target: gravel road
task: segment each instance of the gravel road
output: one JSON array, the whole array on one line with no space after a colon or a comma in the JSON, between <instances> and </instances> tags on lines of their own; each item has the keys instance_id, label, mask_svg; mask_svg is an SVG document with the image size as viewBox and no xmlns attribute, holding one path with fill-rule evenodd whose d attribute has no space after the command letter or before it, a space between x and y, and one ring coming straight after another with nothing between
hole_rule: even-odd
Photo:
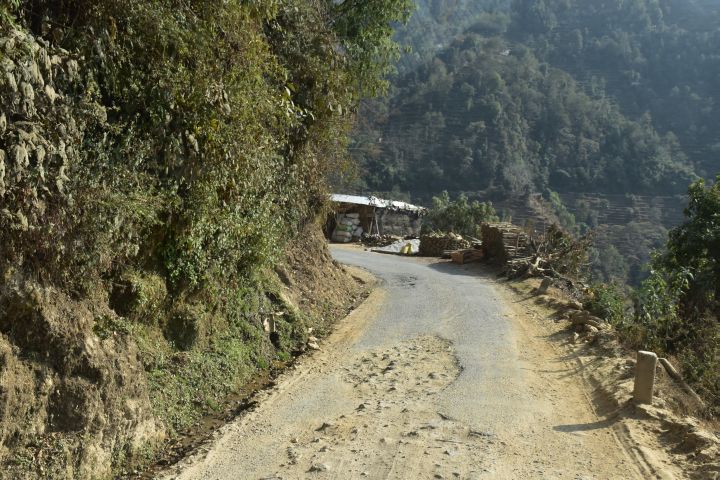
<instances>
[{"instance_id":1,"label":"gravel road","mask_svg":"<svg viewBox=\"0 0 720 480\"><path fill-rule=\"evenodd\" d=\"M195 479L324 478L343 479L365 478L378 479L470 478L507 479L542 478L592 479L639 478L645 477L609 426L594 414L586 388L572 371L574 367L552 348L542 332L528 324L496 282L477 268L365 252L355 249L333 248L333 256L342 263L367 269L382 281L364 305L340 322L336 331L322 343L321 350L299 361L294 369L283 375L273 389L260 395L257 408L223 428L213 443L169 472L165 478Z\"/></svg>"}]
</instances>

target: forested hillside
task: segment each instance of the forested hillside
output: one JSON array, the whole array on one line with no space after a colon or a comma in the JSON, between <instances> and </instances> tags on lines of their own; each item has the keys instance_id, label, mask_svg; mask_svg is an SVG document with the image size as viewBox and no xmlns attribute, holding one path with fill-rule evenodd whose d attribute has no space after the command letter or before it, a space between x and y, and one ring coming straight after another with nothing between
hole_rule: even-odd
<instances>
[{"instance_id":1,"label":"forested hillside","mask_svg":"<svg viewBox=\"0 0 720 480\"><path fill-rule=\"evenodd\" d=\"M416 0L413 14L407 24L398 26L395 37L398 42L407 48L405 54L399 59L398 66L399 73L403 74L413 70L423 63L429 61L439 52L446 48L452 42L455 37L474 24L482 24L491 31L500 32L505 31L509 20L508 16L503 14L509 8L510 0Z\"/></svg>"},{"instance_id":2,"label":"forested hillside","mask_svg":"<svg viewBox=\"0 0 720 480\"><path fill-rule=\"evenodd\" d=\"M482 190L492 186L508 193L528 188L542 193L543 189L635 193L681 193L694 173L712 177L718 165L720 136L714 127L719 121L715 99L720 68L718 19L720 3L636 0L631 2L520 0L511 3L496 2L455 10L447 1L423 5L400 38L421 51L414 56L433 56L413 69L404 69L394 82L395 94L387 103L368 104L366 111L370 118L356 135L355 156L367 165L366 187L379 190ZM446 10L463 12L460 17L471 24L437 54L418 39L424 25L432 25L430 32L452 33L452 28L445 26ZM437 125L433 138L422 135L430 124Z\"/></svg>"},{"instance_id":3,"label":"forested hillside","mask_svg":"<svg viewBox=\"0 0 720 480\"><path fill-rule=\"evenodd\" d=\"M407 18L409 1L319 2L310 0L190 1L163 0L93 1L0 0L0 379L0 476L11 478L110 478L139 462L149 461L164 439L193 424L204 412L220 409L224 398L274 362L287 360L304 345L310 324L321 332L344 307L345 296L314 292L301 306L290 300L298 265L286 268L282 264L307 257L287 255L299 241L311 244L314 268L328 267L321 274L304 271L303 288L314 289L321 281L352 284L331 261L314 223L325 205L328 174L343 169L346 137L358 99L381 90L398 50L392 41L393 25Z\"/></svg>"},{"instance_id":4,"label":"forested hillside","mask_svg":"<svg viewBox=\"0 0 720 480\"><path fill-rule=\"evenodd\" d=\"M369 185L380 190L399 189L413 191L447 189L455 191L475 191L493 189L512 195L543 190L654 193L665 192L682 193L693 178L692 169L674 137L658 134L649 119L634 121L624 116L616 105L607 98L595 98L587 94L568 73L540 62L530 48L496 37L489 38L468 31L431 61L399 80L397 93L389 103L387 116L377 122L378 130L358 137L357 148L367 147L363 159L368 167Z\"/></svg>"},{"instance_id":5,"label":"forested hillside","mask_svg":"<svg viewBox=\"0 0 720 480\"><path fill-rule=\"evenodd\" d=\"M716 127L720 122L720 4L717 0L643 0L598 2L590 0L520 0L515 3L509 37L531 47L539 58L569 72L592 93L599 96L607 95L615 99L623 112L634 118L648 114L654 126L663 133L671 132L676 135L684 151L701 175L711 178L717 172L720 155L720 134Z\"/></svg>"},{"instance_id":6,"label":"forested hillside","mask_svg":"<svg viewBox=\"0 0 720 480\"><path fill-rule=\"evenodd\" d=\"M351 151L363 168L355 189L380 192L424 202L443 191L468 193L472 198L495 200L500 209L527 218L536 215L519 200L526 194L541 193L548 208L572 231L598 227L596 259L610 259L595 269L602 278L638 282L650 250L661 245L667 228L676 225L685 200L681 197L690 182L701 176L711 180L720 168L720 138L717 99L720 76L720 1L639 0L598 2L590 0L517 0L476 4L461 15L463 31L434 50L420 40L423 24L432 32L453 33L442 7L452 8L453 1L423 4L400 38L420 52L404 64L393 81L392 95L386 100L364 103L359 125L355 131Z\"/></svg>"}]
</instances>

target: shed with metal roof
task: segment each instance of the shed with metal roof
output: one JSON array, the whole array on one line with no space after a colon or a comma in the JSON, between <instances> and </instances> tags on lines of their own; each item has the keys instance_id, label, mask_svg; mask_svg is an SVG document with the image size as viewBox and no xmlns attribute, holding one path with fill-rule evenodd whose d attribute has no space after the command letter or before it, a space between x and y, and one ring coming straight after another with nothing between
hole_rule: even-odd
<instances>
[{"instance_id":1,"label":"shed with metal roof","mask_svg":"<svg viewBox=\"0 0 720 480\"><path fill-rule=\"evenodd\" d=\"M377 235L392 235L402 237L419 236L422 223L422 218L427 212L426 208L401 201L383 199L373 196L350 195L344 194L331 194L330 199L333 209L333 213L328 220L325 230L328 238L333 238L332 234L344 215L349 214L360 220L361 231L366 234Z\"/></svg>"}]
</instances>

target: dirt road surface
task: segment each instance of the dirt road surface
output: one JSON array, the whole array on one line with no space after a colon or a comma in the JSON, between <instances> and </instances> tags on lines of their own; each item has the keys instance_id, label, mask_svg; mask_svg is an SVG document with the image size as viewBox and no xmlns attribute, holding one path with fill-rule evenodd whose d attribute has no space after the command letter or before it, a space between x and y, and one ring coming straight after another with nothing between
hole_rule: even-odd
<instances>
[{"instance_id":1,"label":"dirt road surface","mask_svg":"<svg viewBox=\"0 0 720 480\"><path fill-rule=\"evenodd\" d=\"M342 321L316 352L300 360L293 369L284 374L273 389L259 395L257 408L222 429L212 443L167 473L166 478L191 479L444 479L619 479L650 478L650 474L631 454L613 429L594 413L585 385L573 374L573 366L536 330L524 320L513 303L492 278L448 264L336 248L332 251L337 261L367 269L382 281L365 304Z\"/></svg>"}]
</instances>

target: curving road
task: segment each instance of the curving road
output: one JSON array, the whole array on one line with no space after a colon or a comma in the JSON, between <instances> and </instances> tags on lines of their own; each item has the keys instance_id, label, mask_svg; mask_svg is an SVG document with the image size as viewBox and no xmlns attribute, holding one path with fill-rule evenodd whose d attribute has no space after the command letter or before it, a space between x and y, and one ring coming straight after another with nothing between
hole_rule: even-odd
<instances>
[{"instance_id":1,"label":"curving road","mask_svg":"<svg viewBox=\"0 0 720 480\"><path fill-rule=\"evenodd\" d=\"M532 394L524 388L523 366L518 360L517 344L510 324L507 319L507 309L495 290L495 283L479 275L478 268L462 268L447 262L429 264L406 258L337 248L333 252L334 257L342 263L368 269L382 280L389 299L355 346L356 349L374 349L409 340L421 335L433 335L450 340L462 370L458 378L436 399L447 414L471 424L518 423L531 420L532 414L527 407L532 404Z\"/></svg>"},{"instance_id":2,"label":"curving road","mask_svg":"<svg viewBox=\"0 0 720 480\"><path fill-rule=\"evenodd\" d=\"M492 479L549 478L587 479L642 478L637 469L618 442L611 429L598 420L574 371L551 347L546 338L517 313L508 296L481 268L370 253L336 246L332 252L337 261L371 271L382 283L363 306L340 323L336 331L322 343L322 350L300 361L295 370L284 375L273 390L261 395L258 408L225 427L210 447L167 474L167 478L198 479L318 478L355 479L487 478Z\"/></svg>"}]
</instances>

